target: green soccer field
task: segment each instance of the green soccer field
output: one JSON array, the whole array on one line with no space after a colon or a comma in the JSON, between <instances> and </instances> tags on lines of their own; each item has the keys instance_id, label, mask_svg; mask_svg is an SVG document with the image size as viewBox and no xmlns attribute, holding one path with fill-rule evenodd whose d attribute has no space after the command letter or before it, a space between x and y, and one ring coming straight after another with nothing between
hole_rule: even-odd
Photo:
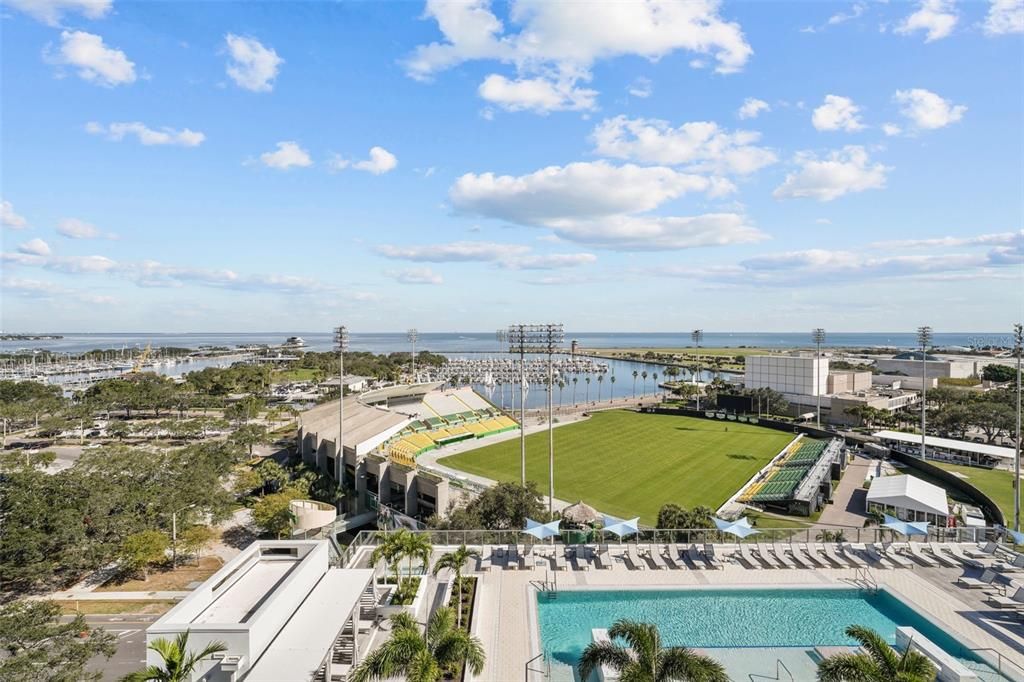
<instances>
[{"instance_id":1,"label":"green soccer field","mask_svg":"<svg viewBox=\"0 0 1024 682\"><path fill-rule=\"evenodd\" d=\"M793 435L752 425L678 416L643 414L626 411L598 412L585 422L555 428L555 497L571 501L582 500L603 512L624 517L640 516L643 524L654 525L659 508L670 501L688 508L703 504L715 509L792 440ZM440 459L442 465L500 481L520 481L520 442L518 438ZM527 475L545 494L548 489L547 431L527 436Z\"/></svg>"},{"instance_id":2,"label":"green soccer field","mask_svg":"<svg viewBox=\"0 0 1024 682\"><path fill-rule=\"evenodd\" d=\"M990 497L1001 509L1008 525L1013 523L1014 509L1013 472L1003 470L989 470L982 468L957 465L934 461L930 461L930 463L960 475L969 483ZM915 472L910 471L914 475L919 475Z\"/></svg>"}]
</instances>

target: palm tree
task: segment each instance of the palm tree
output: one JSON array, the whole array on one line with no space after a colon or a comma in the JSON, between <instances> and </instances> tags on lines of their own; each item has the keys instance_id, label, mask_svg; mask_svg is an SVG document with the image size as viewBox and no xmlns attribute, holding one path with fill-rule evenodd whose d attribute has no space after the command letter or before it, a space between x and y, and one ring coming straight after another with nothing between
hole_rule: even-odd
<instances>
[{"instance_id":1,"label":"palm tree","mask_svg":"<svg viewBox=\"0 0 1024 682\"><path fill-rule=\"evenodd\" d=\"M632 372L633 382L633 397L635 400L636 396L636 381L638 376L638 372L639 371L635 370Z\"/></svg>"},{"instance_id":2,"label":"palm tree","mask_svg":"<svg viewBox=\"0 0 1024 682\"><path fill-rule=\"evenodd\" d=\"M591 382L591 377L588 375L585 379L586 387L585 398L585 402L589 402L589 386Z\"/></svg>"},{"instance_id":3,"label":"palm tree","mask_svg":"<svg viewBox=\"0 0 1024 682\"><path fill-rule=\"evenodd\" d=\"M610 377L610 384L611 382L610 391L610 399L614 401L614 385L616 381L616 377L613 373Z\"/></svg>"},{"instance_id":4,"label":"palm tree","mask_svg":"<svg viewBox=\"0 0 1024 682\"><path fill-rule=\"evenodd\" d=\"M452 608L444 607L437 610L428 623L425 632L421 632L418 624L411 614L403 612L389 617L392 628L392 637L363 659L351 672L348 678L351 682L367 682L397 678L413 682L438 682L445 673L460 665L466 665L474 675L481 675L485 661L485 655L481 641L455 625L455 616Z\"/></svg>"},{"instance_id":5,"label":"palm tree","mask_svg":"<svg viewBox=\"0 0 1024 682\"><path fill-rule=\"evenodd\" d=\"M399 544L401 557L408 559L408 566L406 588L410 588L412 584L412 569L413 561L418 559L424 565L424 574L429 568L429 562L432 549L432 545L427 534L415 533L404 529L399 531L400 537Z\"/></svg>"},{"instance_id":6,"label":"palm tree","mask_svg":"<svg viewBox=\"0 0 1024 682\"><path fill-rule=\"evenodd\" d=\"M655 395L657 395L658 391L658 374L659 373L655 372L652 374L652 378L655 385Z\"/></svg>"},{"instance_id":7,"label":"palm tree","mask_svg":"<svg viewBox=\"0 0 1024 682\"><path fill-rule=\"evenodd\" d=\"M646 380L648 376L648 374L646 370L645 370L641 372L641 376L643 380L643 393L645 396L646 392Z\"/></svg>"},{"instance_id":8,"label":"palm tree","mask_svg":"<svg viewBox=\"0 0 1024 682\"><path fill-rule=\"evenodd\" d=\"M696 653L685 647L663 647L659 631L655 625L620 618L608 631L609 640L589 644L582 654L579 665L580 680L588 680L592 672L604 664L618 672L621 679L636 682L728 682L728 678L722 665L713 659ZM615 643L616 639L626 640L628 648Z\"/></svg>"},{"instance_id":9,"label":"palm tree","mask_svg":"<svg viewBox=\"0 0 1024 682\"><path fill-rule=\"evenodd\" d=\"M178 634L173 641L163 638L155 639L147 648L159 654L163 661L162 666L152 665L121 678L121 682L186 682L193 680L193 673L199 662L213 655L227 650L227 645L219 641L211 642L199 652L188 652L189 630Z\"/></svg>"},{"instance_id":10,"label":"palm tree","mask_svg":"<svg viewBox=\"0 0 1024 682\"><path fill-rule=\"evenodd\" d=\"M598 402L602 401L601 400L601 390L603 383L604 379L604 375L600 375L597 377L598 385Z\"/></svg>"},{"instance_id":11,"label":"palm tree","mask_svg":"<svg viewBox=\"0 0 1024 682\"><path fill-rule=\"evenodd\" d=\"M402 529L393 533L385 533L382 541L374 550L370 558L370 563L374 566L383 559L394 575L396 585L399 585L400 581L398 570L398 565L402 554L401 549L401 545L403 541L403 533L408 533L409 531Z\"/></svg>"},{"instance_id":12,"label":"palm tree","mask_svg":"<svg viewBox=\"0 0 1024 682\"><path fill-rule=\"evenodd\" d=\"M566 385L565 381L560 379L558 382L559 392L559 406L562 406L563 402L563 390Z\"/></svg>"},{"instance_id":13,"label":"palm tree","mask_svg":"<svg viewBox=\"0 0 1024 682\"><path fill-rule=\"evenodd\" d=\"M576 392L576 388L578 381L578 376L574 376L572 380L573 387L572 400L573 404L575 405L576 403L575 398Z\"/></svg>"},{"instance_id":14,"label":"palm tree","mask_svg":"<svg viewBox=\"0 0 1024 682\"><path fill-rule=\"evenodd\" d=\"M477 550L468 548L464 543L454 551L443 554L434 566L432 573L436 576L442 569L449 569L454 573L456 586L458 594L456 624L461 628L462 598L462 570L469 558L477 558L481 553Z\"/></svg>"},{"instance_id":15,"label":"palm tree","mask_svg":"<svg viewBox=\"0 0 1024 682\"><path fill-rule=\"evenodd\" d=\"M850 680L861 682L933 682L938 672L925 656L909 647L901 654L893 649L876 631L863 626L851 625L846 630L846 635L858 641L864 651L860 653L850 654L839 654L822 660L818 665L818 682L844 682Z\"/></svg>"}]
</instances>

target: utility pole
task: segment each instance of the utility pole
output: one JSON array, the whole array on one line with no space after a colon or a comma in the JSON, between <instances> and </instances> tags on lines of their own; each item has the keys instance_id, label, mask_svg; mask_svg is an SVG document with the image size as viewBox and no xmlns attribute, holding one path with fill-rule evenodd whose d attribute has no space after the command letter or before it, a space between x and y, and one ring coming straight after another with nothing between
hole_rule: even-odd
<instances>
[{"instance_id":1,"label":"utility pole","mask_svg":"<svg viewBox=\"0 0 1024 682\"><path fill-rule=\"evenodd\" d=\"M931 344L932 338L932 328L929 326L922 326L917 329L917 341L921 348L922 374L921 413L921 447L920 452L922 461L926 459L926 406L927 384L927 351Z\"/></svg>"},{"instance_id":2,"label":"utility pole","mask_svg":"<svg viewBox=\"0 0 1024 682\"><path fill-rule=\"evenodd\" d=\"M407 337L411 345L411 365L412 383L416 383L416 371L415 367L416 355L416 343L418 339L418 330L415 328L410 328L407 333Z\"/></svg>"},{"instance_id":3,"label":"utility pole","mask_svg":"<svg viewBox=\"0 0 1024 682\"><path fill-rule=\"evenodd\" d=\"M696 409L700 411L700 367L701 369L699 348L704 334L701 329L696 329L691 332L691 337L697 349L697 371L695 375L695 384L697 389L696 394Z\"/></svg>"},{"instance_id":4,"label":"utility pole","mask_svg":"<svg viewBox=\"0 0 1024 682\"><path fill-rule=\"evenodd\" d=\"M1017 323L1014 327L1014 350L1017 361L1016 366L1017 371L1016 384L1017 394L1016 417L1015 462L1014 489L1015 504L1014 509L1014 530L1020 533L1020 481L1021 449L1021 360L1024 353L1024 325Z\"/></svg>"},{"instance_id":5,"label":"utility pole","mask_svg":"<svg viewBox=\"0 0 1024 682\"><path fill-rule=\"evenodd\" d=\"M821 352L821 345L826 339L824 328L815 328L812 332L812 339L816 345L816 352L814 369L815 385L815 392L817 396L817 428L821 429L821 397L820 374Z\"/></svg>"},{"instance_id":6,"label":"utility pole","mask_svg":"<svg viewBox=\"0 0 1024 682\"><path fill-rule=\"evenodd\" d=\"M341 325L334 330L335 351L337 349L339 360L339 400L338 423L339 431L335 451L336 460L335 465L335 479L344 492L345 488L344 473L345 475L344 454L344 354L348 349L349 339L347 327Z\"/></svg>"}]
</instances>

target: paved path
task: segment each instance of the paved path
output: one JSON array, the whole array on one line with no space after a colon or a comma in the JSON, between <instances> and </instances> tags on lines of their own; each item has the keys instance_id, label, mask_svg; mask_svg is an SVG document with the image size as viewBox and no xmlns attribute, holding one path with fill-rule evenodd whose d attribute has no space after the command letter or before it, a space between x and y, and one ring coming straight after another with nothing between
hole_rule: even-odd
<instances>
[{"instance_id":1,"label":"paved path","mask_svg":"<svg viewBox=\"0 0 1024 682\"><path fill-rule=\"evenodd\" d=\"M871 469L879 464L879 460L874 460L856 455L854 461L849 464L834 494L833 504L826 505L816 525L829 527L834 526L863 527L867 518L865 511L866 499L866 490L862 488L863 482L868 476Z\"/></svg>"},{"instance_id":2,"label":"paved path","mask_svg":"<svg viewBox=\"0 0 1024 682\"><path fill-rule=\"evenodd\" d=\"M38 598L45 599L91 601L121 601L140 600L144 601L157 600L179 600L189 595L191 591L105 591L101 592L89 590L71 590L56 592Z\"/></svg>"}]
</instances>

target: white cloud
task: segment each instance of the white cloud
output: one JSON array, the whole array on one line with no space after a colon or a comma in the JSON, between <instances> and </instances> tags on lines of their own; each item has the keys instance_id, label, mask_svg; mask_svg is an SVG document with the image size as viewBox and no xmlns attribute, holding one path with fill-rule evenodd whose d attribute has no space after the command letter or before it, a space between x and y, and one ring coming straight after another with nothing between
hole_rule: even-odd
<instances>
[{"instance_id":1,"label":"white cloud","mask_svg":"<svg viewBox=\"0 0 1024 682\"><path fill-rule=\"evenodd\" d=\"M767 236L749 223L746 217L736 213L712 213L700 215L683 217L675 216L669 217L638 215L615 215L592 220L564 220L552 225L553 232L564 239L610 249L632 251L642 251L672 249L685 249L710 246L720 246L761 241Z\"/></svg>"},{"instance_id":2,"label":"white cloud","mask_svg":"<svg viewBox=\"0 0 1024 682\"><path fill-rule=\"evenodd\" d=\"M994 233L984 234L972 237L949 237L918 239L888 240L869 244L867 248L878 249L907 249L988 245L1004 246L1024 243L1024 229L1016 232Z\"/></svg>"},{"instance_id":3,"label":"white cloud","mask_svg":"<svg viewBox=\"0 0 1024 682\"><path fill-rule=\"evenodd\" d=\"M571 253L569 254L542 254L521 256L504 259L501 263L503 267L520 270L551 270L569 268L595 263L598 259L594 254L586 253Z\"/></svg>"},{"instance_id":4,"label":"white cloud","mask_svg":"<svg viewBox=\"0 0 1024 682\"><path fill-rule=\"evenodd\" d=\"M847 146L842 149L830 152L827 157L820 159L811 152L801 152L794 156L794 162L800 167L796 173L788 173L783 183L773 191L773 196L777 198L813 198L823 202L833 200L848 193L856 193L871 189L879 189L885 186L887 172L892 169L879 163L871 164L866 150L860 146Z\"/></svg>"},{"instance_id":5,"label":"white cloud","mask_svg":"<svg viewBox=\"0 0 1024 682\"><path fill-rule=\"evenodd\" d=\"M335 154L327 161L328 168L333 171L339 171L350 167L354 169L369 172L375 175L381 175L394 169L398 164L397 157L382 147L375 146L370 149L368 159L356 162L345 159L339 155ZM431 167L423 176L428 177L434 173Z\"/></svg>"},{"instance_id":6,"label":"white cloud","mask_svg":"<svg viewBox=\"0 0 1024 682\"><path fill-rule=\"evenodd\" d=\"M757 118L761 112L767 112L771 111L770 105L765 101L755 98L747 97L738 111L738 115L740 119L750 119Z\"/></svg>"},{"instance_id":7,"label":"white cloud","mask_svg":"<svg viewBox=\"0 0 1024 682\"><path fill-rule=\"evenodd\" d=\"M56 230L60 235L73 239L93 239L101 236L101 232L96 226L81 220L74 218L64 218L59 221Z\"/></svg>"},{"instance_id":8,"label":"white cloud","mask_svg":"<svg viewBox=\"0 0 1024 682\"><path fill-rule=\"evenodd\" d=\"M837 25L859 17L864 13L867 8L866 2L857 2L853 4L849 13L845 13L839 12L831 16L827 21L827 25Z\"/></svg>"},{"instance_id":9,"label":"white cloud","mask_svg":"<svg viewBox=\"0 0 1024 682\"><path fill-rule=\"evenodd\" d=\"M190 147L199 146L205 139L205 134L187 129L178 130L168 127L162 127L158 130L151 129L141 122L116 122L105 126L96 122L88 122L85 128L88 133L96 135L106 135L108 140L121 141L127 136L135 136L141 144L148 146L153 145L172 145Z\"/></svg>"},{"instance_id":10,"label":"white cloud","mask_svg":"<svg viewBox=\"0 0 1024 682\"><path fill-rule=\"evenodd\" d=\"M639 98L649 98L653 93L653 84L650 79L643 77L638 77L627 87L627 92L632 96Z\"/></svg>"},{"instance_id":11,"label":"white cloud","mask_svg":"<svg viewBox=\"0 0 1024 682\"><path fill-rule=\"evenodd\" d=\"M770 150L752 145L760 139L760 133L748 131L724 132L715 122L690 122L673 129L667 121L652 119L628 119L624 115L604 121L595 128L592 134L596 154L608 157L650 163L688 166L692 170L744 175L752 173L777 161L776 155Z\"/></svg>"},{"instance_id":12,"label":"white cloud","mask_svg":"<svg viewBox=\"0 0 1024 682\"><path fill-rule=\"evenodd\" d=\"M89 19L99 19L105 16L112 8L113 0L6 0L5 4L15 8L50 26L58 27L65 13L78 13Z\"/></svg>"},{"instance_id":13,"label":"white cloud","mask_svg":"<svg viewBox=\"0 0 1024 682\"><path fill-rule=\"evenodd\" d=\"M932 42L949 36L957 23L958 17L954 10L954 0L921 0L917 10L902 21L894 29L896 33L907 35L920 31L926 31L925 42Z\"/></svg>"},{"instance_id":14,"label":"white cloud","mask_svg":"<svg viewBox=\"0 0 1024 682\"><path fill-rule=\"evenodd\" d=\"M919 88L907 90L897 90L894 96L894 100L901 105L901 114L910 120L916 128L928 130L941 128L961 120L968 107L964 105L953 105L951 101L945 99L933 92Z\"/></svg>"},{"instance_id":15,"label":"white cloud","mask_svg":"<svg viewBox=\"0 0 1024 682\"><path fill-rule=\"evenodd\" d=\"M270 92L273 88L273 83L284 60L277 55L276 51L263 45L255 38L238 36L230 33L224 36L230 59L225 71L239 87L255 92Z\"/></svg>"},{"instance_id":16,"label":"white cloud","mask_svg":"<svg viewBox=\"0 0 1024 682\"><path fill-rule=\"evenodd\" d=\"M488 242L459 242L414 246L381 245L375 248L376 252L388 258L420 262L486 262L497 261L529 252L529 247L519 245Z\"/></svg>"},{"instance_id":17,"label":"white cloud","mask_svg":"<svg viewBox=\"0 0 1024 682\"><path fill-rule=\"evenodd\" d=\"M79 76L83 79L107 87L133 83L136 79L134 63L129 60L123 51L106 46L101 36L81 31L62 31L59 52L53 53L48 47L44 52L45 59L51 63L76 68Z\"/></svg>"},{"instance_id":18,"label":"white cloud","mask_svg":"<svg viewBox=\"0 0 1024 682\"><path fill-rule=\"evenodd\" d=\"M985 34L993 36L1017 33L1024 33L1024 0L992 0L983 26Z\"/></svg>"},{"instance_id":19,"label":"white cloud","mask_svg":"<svg viewBox=\"0 0 1024 682\"><path fill-rule=\"evenodd\" d=\"M832 223L831 219L825 218L817 218L814 222L816 223L814 224L825 225L831 225Z\"/></svg>"},{"instance_id":20,"label":"white cloud","mask_svg":"<svg viewBox=\"0 0 1024 682\"><path fill-rule=\"evenodd\" d=\"M19 245L18 250L20 253L39 256L48 256L52 254L52 250L48 243L41 239L35 238Z\"/></svg>"},{"instance_id":21,"label":"white cloud","mask_svg":"<svg viewBox=\"0 0 1024 682\"><path fill-rule=\"evenodd\" d=\"M443 277L439 274L427 267L422 267L396 271L388 271L384 274L403 284L426 285L438 285L443 284Z\"/></svg>"},{"instance_id":22,"label":"white cloud","mask_svg":"<svg viewBox=\"0 0 1024 682\"><path fill-rule=\"evenodd\" d=\"M9 229L20 230L28 227L28 221L22 216L16 213L12 203L3 199L0 203L0 224Z\"/></svg>"},{"instance_id":23,"label":"white cloud","mask_svg":"<svg viewBox=\"0 0 1024 682\"><path fill-rule=\"evenodd\" d=\"M574 80L562 79L556 82L542 77L509 79L499 74L490 74L480 85L478 91L481 98L508 111L520 111L529 110L543 114L553 111L574 110L591 110L595 108L595 99L598 93L594 90L574 87Z\"/></svg>"},{"instance_id":24,"label":"white cloud","mask_svg":"<svg viewBox=\"0 0 1024 682\"><path fill-rule=\"evenodd\" d=\"M548 111L542 104L556 100L559 108L590 108L595 92L575 88L575 82L590 79L590 69L596 61L632 54L655 61L677 50L686 50L715 58L718 72L729 73L741 70L753 52L737 23L724 21L718 14L719 0L695 0L673 3L651 0L623 3L566 3L518 0L509 7L509 20L521 30L509 32L491 10L488 0L457 2L428 0L424 15L436 21L444 40L418 46L404 62L408 75L419 80L428 80L436 73L471 60L494 60L515 66L517 80L491 81L486 91L497 100L516 104L517 110Z\"/></svg>"},{"instance_id":25,"label":"white cloud","mask_svg":"<svg viewBox=\"0 0 1024 682\"><path fill-rule=\"evenodd\" d=\"M850 98L829 94L824 98L824 103L813 111L812 122L816 130L827 131L843 130L847 132L854 132L865 128L860 119L860 108Z\"/></svg>"},{"instance_id":26,"label":"white cloud","mask_svg":"<svg viewBox=\"0 0 1024 682\"><path fill-rule=\"evenodd\" d=\"M893 123L887 123L882 124L881 128L883 132L886 136L896 136L901 135L902 131L901 127Z\"/></svg>"},{"instance_id":27,"label":"white cloud","mask_svg":"<svg viewBox=\"0 0 1024 682\"><path fill-rule=\"evenodd\" d=\"M26 297L37 299L46 299L59 298L63 300L74 299L93 304L111 304L116 300L109 296L100 295L90 292L85 292L63 287L53 282L13 277L4 277L0 282L0 288L6 293L11 293Z\"/></svg>"},{"instance_id":28,"label":"white cloud","mask_svg":"<svg viewBox=\"0 0 1024 682\"><path fill-rule=\"evenodd\" d=\"M277 143L277 150L272 152L266 152L260 155L260 159L263 164L269 167L281 170L285 170L295 167L308 167L313 163L307 151L302 148L296 141L282 141Z\"/></svg>"}]
</instances>

